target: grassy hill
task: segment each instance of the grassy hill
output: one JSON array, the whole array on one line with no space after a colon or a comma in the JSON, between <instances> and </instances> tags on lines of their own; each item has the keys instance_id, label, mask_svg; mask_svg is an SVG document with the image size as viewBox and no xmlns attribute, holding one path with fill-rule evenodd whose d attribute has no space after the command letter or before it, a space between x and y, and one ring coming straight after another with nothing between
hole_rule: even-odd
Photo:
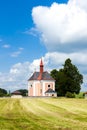
<instances>
[{"instance_id":1,"label":"grassy hill","mask_svg":"<svg viewBox=\"0 0 87 130\"><path fill-rule=\"evenodd\" d=\"M6 99L0 99L0 130L87 130L87 100L83 99L73 99L55 98L31 98L13 99L8 98Z\"/></svg>"}]
</instances>

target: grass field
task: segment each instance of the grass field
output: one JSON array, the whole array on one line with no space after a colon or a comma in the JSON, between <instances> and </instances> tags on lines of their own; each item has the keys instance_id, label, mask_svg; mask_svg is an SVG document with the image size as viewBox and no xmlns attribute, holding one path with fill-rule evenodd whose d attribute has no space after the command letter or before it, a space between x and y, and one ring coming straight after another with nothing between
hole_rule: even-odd
<instances>
[{"instance_id":1,"label":"grass field","mask_svg":"<svg viewBox=\"0 0 87 130\"><path fill-rule=\"evenodd\" d=\"M28 98L16 99L7 98L3 99L0 99L0 130L87 130L87 100L85 99L73 99L55 98Z\"/></svg>"}]
</instances>

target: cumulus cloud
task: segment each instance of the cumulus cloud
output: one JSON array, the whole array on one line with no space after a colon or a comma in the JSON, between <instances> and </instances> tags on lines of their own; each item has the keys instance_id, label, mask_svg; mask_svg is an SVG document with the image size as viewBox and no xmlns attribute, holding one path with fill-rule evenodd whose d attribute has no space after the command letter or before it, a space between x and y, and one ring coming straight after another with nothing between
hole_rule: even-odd
<instances>
[{"instance_id":1,"label":"cumulus cloud","mask_svg":"<svg viewBox=\"0 0 87 130\"><path fill-rule=\"evenodd\" d=\"M27 89L28 85L27 87L28 81L26 80L28 80L30 76L35 72L33 71L39 71L39 69L40 59L37 59L32 62L33 63L27 62L14 64L10 69L8 73L0 73L0 88L5 88L3 89L14 91L14 90L23 89Z\"/></svg>"},{"instance_id":2,"label":"cumulus cloud","mask_svg":"<svg viewBox=\"0 0 87 130\"><path fill-rule=\"evenodd\" d=\"M5 89L13 91L14 90L19 89L23 89L23 88L27 89L27 82L28 78L31 73L31 70L30 72L29 67L30 63L28 62L24 62L26 63L18 63L12 66L9 71L8 73L1 73L0 75L1 83L0 81L0 86L1 88L5 88Z\"/></svg>"},{"instance_id":3,"label":"cumulus cloud","mask_svg":"<svg viewBox=\"0 0 87 130\"><path fill-rule=\"evenodd\" d=\"M57 50L61 47L64 47L61 45L65 45L65 46L69 44L76 48L76 45L83 45L87 46L87 8L86 10L87 5L87 1L85 0L84 1L80 0L69 0L67 4L62 4L54 3L49 7L42 6L34 7L32 11L32 15L33 21L35 25L35 28L39 31L41 35L40 35L44 43L48 49L49 50L53 51Z\"/></svg>"},{"instance_id":4,"label":"cumulus cloud","mask_svg":"<svg viewBox=\"0 0 87 130\"><path fill-rule=\"evenodd\" d=\"M59 69L61 68L64 63L64 61L68 58L69 58L73 61L71 62L76 65L79 69L79 70L82 74L86 74L87 72L86 68L87 64L86 60L87 58L87 52L79 52L75 53L77 52L73 53L75 52L71 53L64 53L60 52L62 53L56 52L52 52L50 53L51 52L47 53L46 54L44 58L44 62L45 60L47 70L50 70L54 68Z\"/></svg>"},{"instance_id":5,"label":"cumulus cloud","mask_svg":"<svg viewBox=\"0 0 87 130\"><path fill-rule=\"evenodd\" d=\"M84 1L80 0L69 0L69 2L68 3L72 5L73 4L77 5L86 10L87 12L87 1L85 0Z\"/></svg>"}]
</instances>

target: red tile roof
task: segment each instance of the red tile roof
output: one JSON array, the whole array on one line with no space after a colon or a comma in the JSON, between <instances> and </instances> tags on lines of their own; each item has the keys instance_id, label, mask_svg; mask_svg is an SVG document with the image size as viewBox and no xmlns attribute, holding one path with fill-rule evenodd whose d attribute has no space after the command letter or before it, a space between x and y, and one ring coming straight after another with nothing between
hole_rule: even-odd
<instances>
[{"instance_id":1,"label":"red tile roof","mask_svg":"<svg viewBox=\"0 0 87 130\"><path fill-rule=\"evenodd\" d=\"M11 93L12 94L17 95L21 95L21 92L17 90Z\"/></svg>"}]
</instances>

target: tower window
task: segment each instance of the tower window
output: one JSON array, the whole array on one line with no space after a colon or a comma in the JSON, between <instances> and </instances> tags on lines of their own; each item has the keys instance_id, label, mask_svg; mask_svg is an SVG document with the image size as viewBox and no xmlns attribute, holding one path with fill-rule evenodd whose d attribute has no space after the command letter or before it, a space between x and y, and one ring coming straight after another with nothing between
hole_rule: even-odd
<instances>
[{"instance_id":1,"label":"tower window","mask_svg":"<svg viewBox=\"0 0 87 130\"><path fill-rule=\"evenodd\" d=\"M40 93L42 94L42 89L40 89Z\"/></svg>"},{"instance_id":2,"label":"tower window","mask_svg":"<svg viewBox=\"0 0 87 130\"><path fill-rule=\"evenodd\" d=\"M48 88L50 88L50 85L48 85Z\"/></svg>"}]
</instances>

